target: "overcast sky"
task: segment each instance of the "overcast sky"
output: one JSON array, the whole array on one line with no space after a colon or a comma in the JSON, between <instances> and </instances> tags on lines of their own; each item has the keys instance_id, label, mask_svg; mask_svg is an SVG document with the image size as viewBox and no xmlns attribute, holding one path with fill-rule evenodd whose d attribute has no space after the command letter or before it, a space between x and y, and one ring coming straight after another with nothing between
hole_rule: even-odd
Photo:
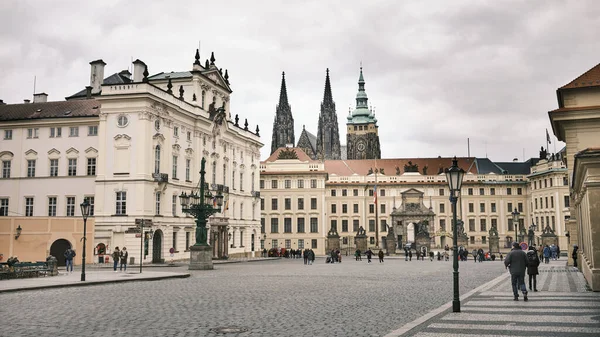
<instances>
[{"instance_id":1,"label":"overcast sky","mask_svg":"<svg viewBox=\"0 0 600 337\"><path fill-rule=\"evenodd\" d=\"M376 110L383 158L466 156L469 137L471 155L499 161L535 157L545 141L545 128L551 133L550 152L563 148L552 134L547 111L557 108L555 91L600 62L600 1L590 1L216 1L24 1L2 0L0 4L0 99L9 104L32 98L34 76L38 77L35 91L49 93L49 100L61 100L89 85L90 61L100 59L106 61L105 76L130 67L131 58L144 60L151 73L190 70L200 40L202 61L215 52L217 66L228 70L233 91L231 102L232 113L248 119L251 126L259 125L264 146L260 154L263 160L269 155L273 120L278 99L282 71L286 72L288 95L295 121L295 134L298 139L303 125L315 135L324 86L326 68L330 69L333 96L336 103L342 144L346 144L345 125L349 107L354 106L360 64L362 60L369 102Z\"/></svg>"}]
</instances>

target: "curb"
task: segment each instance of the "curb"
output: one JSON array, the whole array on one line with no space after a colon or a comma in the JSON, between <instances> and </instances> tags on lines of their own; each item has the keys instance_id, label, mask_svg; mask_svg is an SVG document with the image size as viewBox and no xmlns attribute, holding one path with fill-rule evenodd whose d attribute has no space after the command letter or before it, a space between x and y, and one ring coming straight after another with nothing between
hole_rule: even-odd
<instances>
[{"instance_id":1,"label":"curb","mask_svg":"<svg viewBox=\"0 0 600 337\"><path fill-rule=\"evenodd\" d=\"M138 281L155 281L167 279L178 278L186 278L190 277L190 273L182 273L182 274L152 277L148 278L126 279L122 279L102 281L92 281L76 283L58 284L28 287L27 288L5 289L0 289L0 293L5 293L27 291L44 289L55 288L80 287L102 285L113 283L135 282Z\"/></svg>"},{"instance_id":2,"label":"curb","mask_svg":"<svg viewBox=\"0 0 600 337\"><path fill-rule=\"evenodd\" d=\"M401 336L429 320L451 308L452 308L452 301L451 301L439 307L420 317L413 321L406 324L400 328L390 332L383 337L396 337ZM499 283L510 276L510 274L505 273L496 278L476 288L461 296L460 297L460 302L464 301L476 293L488 288L490 288Z\"/></svg>"}]
</instances>

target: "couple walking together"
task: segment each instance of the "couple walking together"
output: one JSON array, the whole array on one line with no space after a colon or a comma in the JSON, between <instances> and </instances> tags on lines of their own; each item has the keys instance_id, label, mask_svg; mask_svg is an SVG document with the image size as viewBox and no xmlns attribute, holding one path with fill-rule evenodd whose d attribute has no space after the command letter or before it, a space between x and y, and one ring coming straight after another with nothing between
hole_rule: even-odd
<instances>
[{"instance_id":1,"label":"couple walking together","mask_svg":"<svg viewBox=\"0 0 600 337\"><path fill-rule=\"evenodd\" d=\"M537 282L536 277L539 273L538 268L540 261L535 250L535 247L530 247L529 253L525 253L517 242L513 242L513 248L510 253L508 253L504 261L505 267L509 269L511 276L511 281L514 298L515 301L518 301L519 295L518 291L521 290L523 294L524 301L528 301L528 293L524 278L526 269L529 276L529 289L537 292Z\"/></svg>"}]
</instances>

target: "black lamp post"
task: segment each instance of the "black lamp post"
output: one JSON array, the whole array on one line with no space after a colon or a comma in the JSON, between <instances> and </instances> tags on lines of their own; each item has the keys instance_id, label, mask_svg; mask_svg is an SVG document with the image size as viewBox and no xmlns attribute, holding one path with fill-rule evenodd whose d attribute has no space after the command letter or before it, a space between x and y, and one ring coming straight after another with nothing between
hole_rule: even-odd
<instances>
[{"instance_id":1,"label":"black lamp post","mask_svg":"<svg viewBox=\"0 0 600 337\"><path fill-rule=\"evenodd\" d=\"M202 158L201 162L200 181L198 187L194 190L191 191L189 195L184 192L179 196L182 208L182 212L192 215L195 219L196 223L196 242L193 246L209 246L207 239L207 227L206 229L207 220L210 216L221 211L221 207L223 203L223 195L221 191L217 191L216 195L213 196L205 182L205 167L206 159Z\"/></svg>"},{"instance_id":2,"label":"black lamp post","mask_svg":"<svg viewBox=\"0 0 600 337\"><path fill-rule=\"evenodd\" d=\"M459 284L458 259L458 244L457 239L458 233L457 229L458 225L457 218L457 209L456 205L458 197L458 193L460 193L462 183L465 172L463 169L458 167L457 160L454 156L451 168L445 170L446 178L450 192L450 200L452 204L453 220L454 225L453 228L453 303L452 301L453 312L460 312Z\"/></svg>"},{"instance_id":3,"label":"black lamp post","mask_svg":"<svg viewBox=\"0 0 600 337\"><path fill-rule=\"evenodd\" d=\"M85 281L86 279L85 271L86 257L86 232L87 226L86 226L88 215L89 217L91 206L86 199L84 202L80 204L81 212L83 219L84 223L83 238L83 243L82 264L81 277L81 281Z\"/></svg>"},{"instance_id":4,"label":"black lamp post","mask_svg":"<svg viewBox=\"0 0 600 337\"><path fill-rule=\"evenodd\" d=\"M519 241L518 236L519 217L520 214L517 209L516 207L513 212L510 214L512 214L512 218L513 224L515 231L515 235L514 242L518 242Z\"/></svg>"}]
</instances>

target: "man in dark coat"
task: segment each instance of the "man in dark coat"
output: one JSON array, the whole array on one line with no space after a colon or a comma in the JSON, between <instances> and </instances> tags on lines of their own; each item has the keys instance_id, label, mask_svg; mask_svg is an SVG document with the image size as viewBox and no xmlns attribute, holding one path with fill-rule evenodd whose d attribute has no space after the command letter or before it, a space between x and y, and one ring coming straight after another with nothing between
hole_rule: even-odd
<instances>
[{"instance_id":1,"label":"man in dark coat","mask_svg":"<svg viewBox=\"0 0 600 337\"><path fill-rule=\"evenodd\" d=\"M574 263L574 267L577 268L577 258L578 246L576 245L573 246L572 256Z\"/></svg>"},{"instance_id":2,"label":"man in dark coat","mask_svg":"<svg viewBox=\"0 0 600 337\"><path fill-rule=\"evenodd\" d=\"M378 253L379 262L382 263L384 262L384 254L382 250L381 249Z\"/></svg>"},{"instance_id":3,"label":"man in dark coat","mask_svg":"<svg viewBox=\"0 0 600 337\"><path fill-rule=\"evenodd\" d=\"M518 301L519 294L518 293L518 289L520 288L522 292L524 297L524 301L528 301L527 293L527 289L524 282L524 278L527 265L527 257L525 252L523 252L518 242L513 242L513 249L507 255L504 261L505 267L509 269L511 276L511 280L514 297L514 301Z\"/></svg>"},{"instance_id":4,"label":"man in dark coat","mask_svg":"<svg viewBox=\"0 0 600 337\"><path fill-rule=\"evenodd\" d=\"M373 252L372 253L371 249L368 249L365 253L367 257L368 263L371 263L371 260Z\"/></svg>"},{"instance_id":5,"label":"man in dark coat","mask_svg":"<svg viewBox=\"0 0 600 337\"><path fill-rule=\"evenodd\" d=\"M527 267L527 271L529 278L529 290L532 291L537 292L537 283L536 276L539 274L538 267L540 263L535 247L536 246L531 246L528 251L526 256L528 261ZM533 288L532 286L533 283Z\"/></svg>"}]
</instances>

